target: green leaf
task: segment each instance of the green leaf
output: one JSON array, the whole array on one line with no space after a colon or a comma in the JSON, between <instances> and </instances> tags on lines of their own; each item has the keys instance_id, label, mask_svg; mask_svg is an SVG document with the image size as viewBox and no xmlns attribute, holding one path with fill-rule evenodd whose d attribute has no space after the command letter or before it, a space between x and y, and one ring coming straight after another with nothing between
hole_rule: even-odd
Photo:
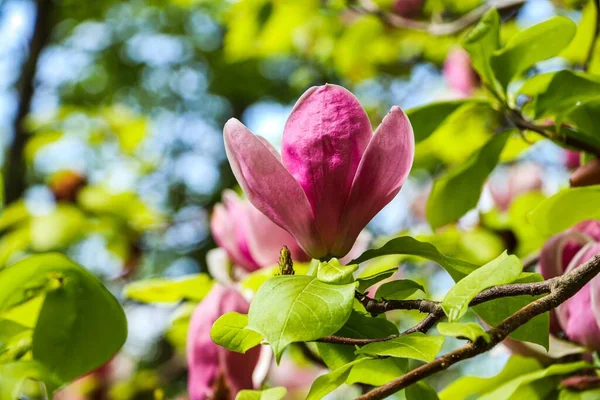
<instances>
[{"instance_id":1,"label":"green leaf","mask_svg":"<svg viewBox=\"0 0 600 400\"><path fill-rule=\"evenodd\" d=\"M518 257L511 255L510 256L505 252L487 264L474 271L453 286L448 292L442 302L442 307L450 322L458 321L467 311L471 300L482 291L493 286L507 284L512 282L517 279L522 270L522 265Z\"/></svg>"},{"instance_id":2,"label":"green leaf","mask_svg":"<svg viewBox=\"0 0 600 400\"><path fill-rule=\"evenodd\" d=\"M565 127L560 131L579 140L592 145L596 147L600 147L600 128L596 122L600 116L600 97L596 98L596 99L584 102L578 102L555 122L558 124L565 122L573 124L577 127L577 130L570 130Z\"/></svg>"},{"instance_id":3,"label":"green leaf","mask_svg":"<svg viewBox=\"0 0 600 400\"><path fill-rule=\"evenodd\" d=\"M497 11L493 8L487 12L473 29L468 33L463 42L464 47L470 55L473 67L479 74L484 82L488 84L492 90L498 91L498 83L491 65L491 59L493 52L499 48L500 44L500 18Z\"/></svg>"},{"instance_id":4,"label":"green leaf","mask_svg":"<svg viewBox=\"0 0 600 400\"><path fill-rule=\"evenodd\" d=\"M537 117L549 114L560 114L571 109L579 103L583 103L598 98L600 91L600 80L598 77L583 73L575 72L568 70L564 70L556 73L552 79L548 84L546 90L538 95L535 104L535 113Z\"/></svg>"},{"instance_id":5,"label":"green leaf","mask_svg":"<svg viewBox=\"0 0 600 400\"><path fill-rule=\"evenodd\" d=\"M379 272L375 274L360 278L356 280L358 282L358 286L357 291L363 292L369 288L377 283L390 277L398 270L398 266L393 268ZM364 256L364 252L359 259Z\"/></svg>"},{"instance_id":6,"label":"green leaf","mask_svg":"<svg viewBox=\"0 0 600 400\"><path fill-rule=\"evenodd\" d=\"M418 332L402 336L388 341L371 343L360 348L355 352L358 354L377 356L388 356L402 358L407 358L431 362L440 351L444 341L444 337L427 335Z\"/></svg>"},{"instance_id":7,"label":"green leaf","mask_svg":"<svg viewBox=\"0 0 600 400\"><path fill-rule=\"evenodd\" d=\"M558 72L549 72L536 75L525 81L524 83L518 91L518 95L522 95L531 97L535 97L547 90L547 88Z\"/></svg>"},{"instance_id":8,"label":"green leaf","mask_svg":"<svg viewBox=\"0 0 600 400\"><path fill-rule=\"evenodd\" d=\"M600 185L591 186L576 188L571 188L563 190L545 200L536 208L531 212L530 217L531 221L539 230L545 234L550 235L561 232L582 221L590 219L600 219L600 207L598 207L600 200Z\"/></svg>"},{"instance_id":9,"label":"green leaf","mask_svg":"<svg viewBox=\"0 0 600 400\"><path fill-rule=\"evenodd\" d=\"M596 400L600 398L600 389L595 389L587 390L579 392L562 389L559 395L558 400Z\"/></svg>"},{"instance_id":10,"label":"green leaf","mask_svg":"<svg viewBox=\"0 0 600 400\"><path fill-rule=\"evenodd\" d=\"M460 338L465 338L473 342L475 342L478 338L482 337L488 342L490 341L490 337L480 325L476 323L453 323L441 322L437 324L437 329L440 334L446 336L450 336Z\"/></svg>"},{"instance_id":11,"label":"green leaf","mask_svg":"<svg viewBox=\"0 0 600 400\"><path fill-rule=\"evenodd\" d=\"M416 282L411 280L406 279L404 280L398 280L390 282L385 283L379 287L375 295L375 299L402 300L407 298L413 294L418 291L426 292L423 286Z\"/></svg>"},{"instance_id":12,"label":"green leaf","mask_svg":"<svg viewBox=\"0 0 600 400\"><path fill-rule=\"evenodd\" d=\"M347 384L362 383L377 386L382 385L407 372L407 359L386 358L365 361L353 367L346 381ZM383 316L373 317L353 311L347 322L335 335L359 339L380 338L398 334L398 328ZM316 343L319 353L329 368L334 370L356 359L353 346L323 343Z\"/></svg>"},{"instance_id":13,"label":"green leaf","mask_svg":"<svg viewBox=\"0 0 600 400\"><path fill-rule=\"evenodd\" d=\"M437 102L407 110L407 116L408 116L415 134L415 143L418 143L426 139L433 134L442 123L455 111L462 106L468 103L478 101L462 100L453 100L449 101Z\"/></svg>"},{"instance_id":14,"label":"green leaf","mask_svg":"<svg viewBox=\"0 0 600 400\"><path fill-rule=\"evenodd\" d=\"M20 337L22 334L30 331L30 328L18 323L11 320L5 319L0 319L0 353L4 350L15 337Z\"/></svg>"},{"instance_id":15,"label":"green leaf","mask_svg":"<svg viewBox=\"0 0 600 400\"><path fill-rule=\"evenodd\" d=\"M261 286L250 306L248 328L262 334L270 344L278 362L285 347L293 342L309 341L333 334L341 328L350 316L354 299L355 284L335 285L322 282L312 276L276 276Z\"/></svg>"},{"instance_id":16,"label":"green leaf","mask_svg":"<svg viewBox=\"0 0 600 400\"><path fill-rule=\"evenodd\" d=\"M50 372L64 381L70 381L104 364L122 347L127 335L127 324L123 310L118 302L96 277L64 256L57 254L45 254L30 257L0 271L0 311L7 310L45 292L45 297L33 335L32 351L34 359L44 364Z\"/></svg>"},{"instance_id":17,"label":"green leaf","mask_svg":"<svg viewBox=\"0 0 600 400\"><path fill-rule=\"evenodd\" d=\"M499 374L493 377L489 378L472 377L468 376L459 378L444 389L439 395L441 400L460 400L475 399L491 391L505 383L526 374L535 371L540 370L541 366L537 360L531 358L513 355Z\"/></svg>"},{"instance_id":18,"label":"green leaf","mask_svg":"<svg viewBox=\"0 0 600 400\"><path fill-rule=\"evenodd\" d=\"M263 390L242 390L237 393L235 400L283 400L288 390L284 387L276 387L272 388Z\"/></svg>"},{"instance_id":19,"label":"green leaf","mask_svg":"<svg viewBox=\"0 0 600 400\"><path fill-rule=\"evenodd\" d=\"M403 236L392 239L378 249L372 249L365 252L350 263L360 263L378 257L388 255L408 255L422 257L434 261L444 268L452 277L456 281L461 279L479 267L478 266L465 261L446 256L437 250L435 246L430 243L420 241L408 236Z\"/></svg>"},{"instance_id":20,"label":"green leaf","mask_svg":"<svg viewBox=\"0 0 600 400\"><path fill-rule=\"evenodd\" d=\"M205 297L210 290L213 284L212 279L206 274L195 274L176 279L160 278L152 278L131 283L126 286L124 290L124 295L133 300L145 303L177 302L185 300L200 301Z\"/></svg>"},{"instance_id":21,"label":"green leaf","mask_svg":"<svg viewBox=\"0 0 600 400\"><path fill-rule=\"evenodd\" d=\"M595 0L588 0L582 11L581 19L577 27L577 32L567 48L562 51L560 56L569 60L571 64L578 64L583 65L586 61L592 46L593 46L596 32L597 16L597 12Z\"/></svg>"},{"instance_id":22,"label":"green leaf","mask_svg":"<svg viewBox=\"0 0 600 400\"><path fill-rule=\"evenodd\" d=\"M509 131L493 136L487 143L476 152L463 164L456 167L440 178L436 179L427 204L427 218L433 229L456 221L468 211L474 208L477 204L484 184L489 174L494 170L509 136Z\"/></svg>"},{"instance_id":23,"label":"green leaf","mask_svg":"<svg viewBox=\"0 0 600 400\"><path fill-rule=\"evenodd\" d=\"M433 388L423 381L421 381L411 385L405 389L406 400L438 400L439 398L436 392Z\"/></svg>"},{"instance_id":24,"label":"green leaf","mask_svg":"<svg viewBox=\"0 0 600 400\"><path fill-rule=\"evenodd\" d=\"M244 353L250 349L260 344L262 340L262 336L255 332L246 328L248 324L248 316L235 312L229 312L218 318L213 325L210 332L211 339L217 344L235 352Z\"/></svg>"},{"instance_id":25,"label":"green leaf","mask_svg":"<svg viewBox=\"0 0 600 400\"><path fill-rule=\"evenodd\" d=\"M507 43L505 47L495 52L491 58L491 65L500 84L505 88L512 79L539 62L557 55L568 45L575 35L577 26L568 18L557 16L533 26L517 34Z\"/></svg>"},{"instance_id":26,"label":"green leaf","mask_svg":"<svg viewBox=\"0 0 600 400\"><path fill-rule=\"evenodd\" d=\"M319 263L317 275L317 279L323 282L337 284L345 284L354 282L354 278L352 274L359 268L358 264L351 264L342 266L337 258L332 258L331 260Z\"/></svg>"},{"instance_id":27,"label":"green leaf","mask_svg":"<svg viewBox=\"0 0 600 400\"><path fill-rule=\"evenodd\" d=\"M57 380L41 363L31 360L25 361L18 361L0 364L0 400L12 400L19 399L23 382L27 379L34 379L44 382L47 391L50 396L63 382Z\"/></svg>"},{"instance_id":28,"label":"green leaf","mask_svg":"<svg viewBox=\"0 0 600 400\"><path fill-rule=\"evenodd\" d=\"M530 303L544 296L539 296L516 296L497 299L475 306L473 309L488 325L495 326L505 319ZM516 340L532 342L540 345L548 349L549 343L549 323L550 325L549 313L544 313L537 316L510 333L509 337ZM523 273L512 283L529 283L543 281L541 275L534 273Z\"/></svg>"},{"instance_id":29,"label":"green leaf","mask_svg":"<svg viewBox=\"0 0 600 400\"><path fill-rule=\"evenodd\" d=\"M328 394L343 384L349 376L352 367L369 359L367 358L359 358L333 371L318 377L313 383L307 396L306 400L321 400Z\"/></svg>"},{"instance_id":30,"label":"green leaf","mask_svg":"<svg viewBox=\"0 0 600 400\"><path fill-rule=\"evenodd\" d=\"M486 393L482 396L477 398L480 400L507 400L511 398L519 388L525 385L547 377L559 375L566 375L583 369L590 368L590 364L583 362L574 362L576 363L562 364L555 364L545 369L519 376Z\"/></svg>"}]
</instances>

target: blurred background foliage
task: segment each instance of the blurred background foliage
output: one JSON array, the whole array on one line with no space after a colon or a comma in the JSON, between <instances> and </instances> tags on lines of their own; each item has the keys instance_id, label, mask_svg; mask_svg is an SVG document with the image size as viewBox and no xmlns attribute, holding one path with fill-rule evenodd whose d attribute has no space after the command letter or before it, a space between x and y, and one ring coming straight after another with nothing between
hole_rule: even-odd
<instances>
[{"instance_id":1,"label":"blurred background foliage","mask_svg":"<svg viewBox=\"0 0 600 400\"><path fill-rule=\"evenodd\" d=\"M433 25L456 21L481 6L484 0L373 1L380 13L368 12L360 2L337 0L107 0L88 2L69 0L0 0L0 123L6 186L6 206L0 217L0 269L33 252L62 251L104 279L112 292L119 296L126 282L151 277L176 277L206 270L206 252L215 247L208 224L213 205L221 199L221 190L236 185L225 159L221 128L231 116L242 120L250 129L277 144L293 101L308 87L326 82L342 84L355 93L374 121L380 121L392 104L408 109L435 101L465 97L446 82L441 71L448 54L458 47L466 29L456 29L448 34L394 27L381 15L393 15ZM529 225L525 215L547 195L568 184L564 151L553 144L514 132L490 181L500 194L512 190L508 185L514 168L524 164L535 166L540 182L524 193L513 193L507 204L500 204L493 190L486 188L477 210L468 214L456 225L433 234L425 221L424 204L434 176L448 167L461 163L492 136L504 123L493 110L470 103L451 115L430 137L418 144L414 171L401 193L369 226L378 241L408 231L432 241L442 252L482 264L506 248L523 257L538 249L545 238ZM138 301L124 299L131 334L123 351L127 367L110 387L110 397L120 399L171 397L185 391L185 365L182 354L190 309L204 294L191 294L184 305L147 306L137 292ZM503 43L517 32L559 13L582 25L595 22L582 11L587 1L529 0L501 8ZM585 62L584 45L591 42L591 36L580 34L562 56L539 64L536 72L551 71ZM431 268L432 279L424 282L435 295L449 285L449 279ZM84 392L100 392L92 377L79 385ZM479 374L497 373L499 363L480 364ZM401 261L392 257L374 269ZM438 386L457 374L450 371Z\"/></svg>"}]
</instances>

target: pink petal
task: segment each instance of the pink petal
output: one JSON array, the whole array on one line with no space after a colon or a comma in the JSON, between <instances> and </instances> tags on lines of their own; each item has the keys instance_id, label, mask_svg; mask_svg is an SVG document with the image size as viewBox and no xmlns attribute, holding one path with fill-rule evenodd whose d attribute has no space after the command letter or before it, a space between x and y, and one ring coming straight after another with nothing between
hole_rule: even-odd
<instances>
[{"instance_id":1,"label":"pink petal","mask_svg":"<svg viewBox=\"0 0 600 400\"><path fill-rule=\"evenodd\" d=\"M360 232L375 215L396 196L409 173L412 165L414 154L414 137L412 128L406 114L398 107L393 107L376 131L360 163L341 221L341 229L332 253L337 256L342 256L348 253Z\"/></svg>"},{"instance_id":2,"label":"pink petal","mask_svg":"<svg viewBox=\"0 0 600 400\"><path fill-rule=\"evenodd\" d=\"M467 97L471 95L475 89L478 83L478 79L471 65L469 54L464 49L455 49L449 53L445 61L443 71L443 76L450 87L460 94L460 97Z\"/></svg>"},{"instance_id":3,"label":"pink petal","mask_svg":"<svg viewBox=\"0 0 600 400\"><path fill-rule=\"evenodd\" d=\"M247 256L249 255L242 252L239 246L236 232L235 219L231 217L228 208L222 204L218 204L214 207L210 225L212 233L216 243L225 250L232 261L236 264L241 266L252 265L255 263Z\"/></svg>"},{"instance_id":4,"label":"pink petal","mask_svg":"<svg viewBox=\"0 0 600 400\"><path fill-rule=\"evenodd\" d=\"M248 242L252 256L261 267L265 267L274 265L278 263L281 249L285 244L290 250L294 261L307 261L309 258L302 250L293 237L286 231L278 226L253 206L249 205L248 216Z\"/></svg>"},{"instance_id":5,"label":"pink petal","mask_svg":"<svg viewBox=\"0 0 600 400\"><path fill-rule=\"evenodd\" d=\"M215 384L220 376L225 377L225 382L235 393L241 389L252 389L252 372L257 364L260 351L258 347L251 350L244 354L237 354L233 355L227 350L215 344L210 337L210 329L217 318L228 312L235 311L244 313L248 311L249 306L245 299L234 289L215 284L208 295L196 308L192 316L188 332L187 348L188 370L188 389L191 400L204 400L212 397Z\"/></svg>"},{"instance_id":6,"label":"pink petal","mask_svg":"<svg viewBox=\"0 0 600 400\"><path fill-rule=\"evenodd\" d=\"M596 277L572 297L557 308L557 315L561 326L569 339L584 346L594 350L600 350L600 329L594 308L592 289L598 285L598 277ZM595 255L600 253L600 243L589 243L580 250L570 263L565 272L569 272L579 267L589 260Z\"/></svg>"},{"instance_id":7,"label":"pink petal","mask_svg":"<svg viewBox=\"0 0 600 400\"><path fill-rule=\"evenodd\" d=\"M326 246L331 247L337 235L339 221L352 186L353 180L363 154L372 135L372 130L367 114L352 93L338 85L326 85L309 89L297 102L285 126L282 144L282 162L304 190L314 212L316 226Z\"/></svg>"},{"instance_id":8,"label":"pink petal","mask_svg":"<svg viewBox=\"0 0 600 400\"><path fill-rule=\"evenodd\" d=\"M573 230L581 232L587 235L596 241L600 241L600 221L596 220L587 220L579 223L575 225L572 229Z\"/></svg>"},{"instance_id":9,"label":"pink petal","mask_svg":"<svg viewBox=\"0 0 600 400\"><path fill-rule=\"evenodd\" d=\"M243 259L238 264L246 270L250 272L258 269L260 267L253 258L249 248L248 241L249 234L248 227L249 223L248 218L249 211L253 208L249 203L242 200L238 197L236 193L230 190L226 190L223 194L223 198L227 207L229 218L229 223L234 229L234 233L237 247L237 251Z\"/></svg>"},{"instance_id":10,"label":"pink petal","mask_svg":"<svg viewBox=\"0 0 600 400\"><path fill-rule=\"evenodd\" d=\"M315 258L321 257L326 254L326 250L313 224L313 213L305 193L299 184L263 142L236 119L230 119L224 127L224 136L227 155L234 173L240 185L253 205L274 222L290 233L308 254Z\"/></svg>"},{"instance_id":11,"label":"pink petal","mask_svg":"<svg viewBox=\"0 0 600 400\"><path fill-rule=\"evenodd\" d=\"M586 244L592 241L590 238L580 232L571 230L553 236L545 243L540 254L539 264L541 275L546 279L562 275L565 271L569 263L578 251Z\"/></svg>"}]
</instances>

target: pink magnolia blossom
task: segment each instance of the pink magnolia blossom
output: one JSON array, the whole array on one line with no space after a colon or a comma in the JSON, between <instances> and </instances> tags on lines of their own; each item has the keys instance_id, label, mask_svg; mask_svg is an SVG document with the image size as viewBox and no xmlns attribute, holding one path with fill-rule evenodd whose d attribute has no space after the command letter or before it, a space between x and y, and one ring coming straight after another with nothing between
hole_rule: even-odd
<instances>
[{"instance_id":1,"label":"pink magnolia blossom","mask_svg":"<svg viewBox=\"0 0 600 400\"><path fill-rule=\"evenodd\" d=\"M478 78L471 65L469 54L464 49L455 49L449 53L445 61L443 69L443 75L448 85L462 97L468 97L473 93L478 84Z\"/></svg>"},{"instance_id":2,"label":"pink magnolia blossom","mask_svg":"<svg viewBox=\"0 0 600 400\"><path fill-rule=\"evenodd\" d=\"M568 149L564 151L564 159L565 167L569 169L574 169L579 167L580 165L580 160L581 156L579 152L572 150Z\"/></svg>"},{"instance_id":3,"label":"pink magnolia blossom","mask_svg":"<svg viewBox=\"0 0 600 400\"><path fill-rule=\"evenodd\" d=\"M311 257L321 259L333 256L341 257L349 252L362 229L399 191L411 168L414 154L414 136L409 120L399 107L393 107L373 135L369 118L356 98L348 91L340 86L329 84L308 89L295 105L284 127L281 157L263 138L256 136L236 119L229 120L224 129L226 152L234 173L251 203L278 225L288 231Z\"/></svg>"},{"instance_id":4,"label":"pink magnolia blossom","mask_svg":"<svg viewBox=\"0 0 600 400\"><path fill-rule=\"evenodd\" d=\"M228 312L248 313L249 303L233 288L226 287L216 283L208 295L196 308L192 316L188 331L187 346L188 378L188 389L191 400L202 400L213 398L216 389L221 393L226 392L228 398L233 400L239 390L253 388L252 374L258 362L261 348L257 347L249 350L246 354L235 353L215 344L210 337L210 331L213 324L220 316Z\"/></svg>"},{"instance_id":5,"label":"pink magnolia blossom","mask_svg":"<svg viewBox=\"0 0 600 400\"><path fill-rule=\"evenodd\" d=\"M249 272L278 263L281 247L285 245L291 250L293 261L307 261L308 257L302 250L290 234L278 226L253 206L249 201L240 199L233 191L225 191L223 195L224 203L216 205L211 219L211 230L218 245L226 251L228 256L233 262Z\"/></svg>"},{"instance_id":6,"label":"pink magnolia blossom","mask_svg":"<svg viewBox=\"0 0 600 400\"><path fill-rule=\"evenodd\" d=\"M580 266L600 252L600 221L590 220L579 223L572 228L549 239L543 247L540 257L540 271L544 278L547 279L564 274ZM569 340L593 350L600 350L600 277L595 277L576 294L557 308L551 328L552 333L564 332Z\"/></svg>"}]
</instances>

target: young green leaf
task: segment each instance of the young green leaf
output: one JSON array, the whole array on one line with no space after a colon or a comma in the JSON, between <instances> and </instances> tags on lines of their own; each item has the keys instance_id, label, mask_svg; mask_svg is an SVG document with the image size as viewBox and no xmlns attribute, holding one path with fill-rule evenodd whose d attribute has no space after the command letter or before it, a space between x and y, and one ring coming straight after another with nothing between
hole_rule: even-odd
<instances>
[{"instance_id":1,"label":"young green leaf","mask_svg":"<svg viewBox=\"0 0 600 400\"><path fill-rule=\"evenodd\" d=\"M589 368L591 365L585 362L581 361L579 362L564 364L554 364L545 369L533 372L519 376L501 385L486 393L477 399L484 400L507 400L512 398L519 388L525 385L542 379L547 377L567 375L577 371Z\"/></svg>"},{"instance_id":2,"label":"young green leaf","mask_svg":"<svg viewBox=\"0 0 600 400\"><path fill-rule=\"evenodd\" d=\"M365 252L350 263L360 263L378 257L388 255L408 255L422 257L434 261L444 268L452 277L456 282L479 267L474 264L447 256L441 253L435 246L430 243L420 241L408 236L403 236L392 239L378 249L372 249Z\"/></svg>"},{"instance_id":3,"label":"young green leaf","mask_svg":"<svg viewBox=\"0 0 600 400\"><path fill-rule=\"evenodd\" d=\"M437 329L440 334L446 336L450 336L460 338L465 338L473 342L475 342L478 338L483 337L488 343L490 339L489 335L479 324L475 323L455 323L441 322L437 324Z\"/></svg>"},{"instance_id":4,"label":"young green leaf","mask_svg":"<svg viewBox=\"0 0 600 400\"><path fill-rule=\"evenodd\" d=\"M549 235L561 232L569 228L579 222L590 219L600 219L600 207L598 207L600 200L600 185L591 186L576 188L571 188L563 190L545 200L536 208L531 212L530 217L531 222L542 232ZM563 212L568 209L570 212Z\"/></svg>"},{"instance_id":5,"label":"young green leaf","mask_svg":"<svg viewBox=\"0 0 600 400\"><path fill-rule=\"evenodd\" d=\"M288 390L284 387L276 387L272 388L263 390L242 390L237 393L235 400L283 400Z\"/></svg>"},{"instance_id":6,"label":"young green leaf","mask_svg":"<svg viewBox=\"0 0 600 400\"><path fill-rule=\"evenodd\" d=\"M473 67L479 74L484 82L493 90L500 93L499 86L490 62L493 52L499 48L500 44L500 17L496 9L493 8L487 12L473 29L468 33L463 42L464 47L470 55Z\"/></svg>"},{"instance_id":7,"label":"young green leaf","mask_svg":"<svg viewBox=\"0 0 600 400\"><path fill-rule=\"evenodd\" d=\"M582 65L586 62L592 46L593 46L596 34L597 17L596 0L588 0L581 13L581 19L577 27L577 32L567 48L564 49L559 56L569 60L571 64L577 64Z\"/></svg>"},{"instance_id":8,"label":"young green leaf","mask_svg":"<svg viewBox=\"0 0 600 400\"><path fill-rule=\"evenodd\" d=\"M540 93L537 97L535 104L535 111L536 117L551 114L560 114L573 108L576 104L585 102L596 99L600 90L600 80L597 76L568 70L563 70L556 73L547 86L546 90Z\"/></svg>"},{"instance_id":9,"label":"young green leaf","mask_svg":"<svg viewBox=\"0 0 600 400\"><path fill-rule=\"evenodd\" d=\"M438 396L435 390L424 381L420 381L411 385L405 389L406 400L439 400Z\"/></svg>"},{"instance_id":10,"label":"young green leaf","mask_svg":"<svg viewBox=\"0 0 600 400\"><path fill-rule=\"evenodd\" d=\"M218 318L213 325L210 332L211 339L217 344L235 352L244 353L250 349L260 344L262 340L262 336L255 332L246 328L248 324L248 316L235 312L229 312Z\"/></svg>"},{"instance_id":11,"label":"young green leaf","mask_svg":"<svg viewBox=\"0 0 600 400\"><path fill-rule=\"evenodd\" d=\"M29 257L5 269L0 272L0 310L7 310L30 299L41 292L45 295L33 334L32 351L33 359L45 365L49 372L64 381L70 381L104 364L122 347L127 335L127 325L123 309L114 297L95 276L61 254L43 254Z\"/></svg>"},{"instance_id":12,"label":"young green leaf","mask_svg":"<svg viewBox=\"0 0 600 400\"><path fill-rule=\"evenodd\" d=\"M124 295L129 298L136 301L147 303L177 302L185 300L201 301L211 289L213 282L207 274L196 274L177 279L159 278L152 278L131 283L126 286L124 290Z\"/></svg>"},{"instance_id":13,"label":"young green leaf","mask_svg":"<svg viewBox=\"0 0 600 400\"><path fill-rule=\"evenodd\" d=\"M335 284L345 284L354 282L354 278L352 274L359 268L358 264L342 265L340 263L336 258L333 258L329 261L319 263L317 274L317 279L323 282Z\"/></svg>"},{"instance_id":14,"label":"young green leaf","mask_svg":"<svg viewBox=\"0 0 600 400\"><path fill-rule=\"evenodd\" d=\"M488 325L495 326L503 320L537 299L543 297L543 295L538 296L513 296L494 300L475 306L473 309ZM525 324L514 331L510 333L509 337L515 340L532 342L540 345L548 349L549 343L549 328L550 320L549 313L543 313L530 320ZM530 283L544 281L540 274L533 273L523 273L512 283Z\"/></svg>"},{"instance_id":15,"label":"young green leaf","mask_svg":"<svg viewBox=\"0 0 600 400\"><path fill-rule=\"evenodd\" d=\"M341 328L348 319L352 310L355 287L354 283L342 285L335 285L322 282L312 276L276 276L262 285L251 304L248 316L249 320L248 328L262 334L270 344L278 362L285 347L293 342L309 341L333 334Z\"/></svg>"},{"instance_id":16,"label":"young green leaf","mask_svg":"<svg viewBox=\"0 0 600 400\"><path fill-rule=\"evenodd\" d=\"M575 35L577 26L568 18L557 16L531 27L516 35L507 43L505 47L495 52L491 58L491 65L500 84L505 88L512 79L539 62L557 55L568 45Z\"/></svg>"},{"instance_id":17,"label":"young green leaf","mask_svg":"<svg viewBox=\"0 0 600 400\"><path fill-rule=\"evenodd\" d=\"M390 282L385 283L379 287L375 295L375 299L402 300L407 298L419 290L425 292L423 286L416 282L411 280L406 279L404 280L397 280Z\"/></svg>"},{"instance_id":18,"label":"young green leaf","mask_svg":"<svg viewBox=\"0 0 600 400\"><path fill-rule=\"evenodd\" d=\"M11 320L5 319L0 319L0 354L15 337L21 337L25 333L30 333L30 328L18 323Z\"/></svg>"},{"instance_id":19,"label":"young green leaf","mask_svg":"<svg viewBox=\"0 0 600 400\"><path fill-rule=\"evenodd\" d=\"M505 383L521 376L541 369L540 363L536 360L532 358L513 355L508 361L501 372L496 376L488 378L473 377L469 376L459 378L445 388L439 395L440 400L464 400L474 398L478 398L488 392L491 391Z\"/></svg>"},{"instance_id":20,"label":"young green leaf","mask_svg":"<svg viewBox=\"0 0 600 400\"><path fill-rule=\"evenodd\" d=\"M495 168L509 136L509 131L493 136L487 143L470 157L465 163L454 168L444 176L436 180L427 203L427 218L430 224L434 229L455 221L477 205L483 186L488 176Z\"/></svg>"},{"instance_id":21,"label":"young green leaf","mask_svg":"<svg viewBox=\"0 0 600 400\"><path fill-rule=\"evenodd\" d=\"M377 283L390 277L398 270L398 266L390 269L373 274L365 277L359 278L356 281L358 282L358 286L357 291L363 292L369 288Z\"/></svg>"},{"instance_id":22,"label":"young green leaf","mask_svg":"<svg viewBox=\"0 0 600 400\"><path fill-rule=\"evenodd\" d=\"M343 384L348 377L353 366L359 363L369 360L369 358L359 358L342 366L339 368L319 377L314 381L306 398L306 400L319 400L324 398L328 394Z\"/></svg>"},{"instance_id":23,"label":"young green leaf","mask_svg":"<svg viewBox=\"0 0 600 400\"><path fill-rule=\"evenodd\" d=\"M471 300L479 293L484 290L493 286L511 283L518 277L522 270L522 265L517 256L509 255L505 252L487 264L474 271L453 286L449 291L442 302L442 307L450 322L458 321L467 311Z\"/></svg>"},{"instance_id":24,"label":"young green leaf","mask_svg":"<svg viewBox=\"0 0 600 400\"><path fill-rule=\"evenodd\" d=\"M43 382L50 398L53 397L52 394L57 388L65 382L58 381L42 364L33 360L17 361L5 363L0 363L0 400L12 400L21 398L20 396L23 383L26 379L36 379Z\"/></svg>"},{"instance_id":25,"label":"young green leaf","mask_svg":"<svg viewBox=\"0 0 600 400\"><path fill-rule=\"evenodd\" d=\"M346 384L353 384L360 383L375 386L381 386L405 374L408 370L408 360L406 359L388 357L390 358L369 359L354 366L352 368L346 380ZM350 346L344 346L347 348Z\"/></svg>"},{"instance_id":26,"label":"young green leaf","mask_svg":"<svg viewBox=\"0 0 600 400\"><path fill-rule=\"evenodd\" d=\"M387 341L371 343L357 350L356 354L375 356L385 356L414 359L428 362L433 361L435 357L440 351L444 341L444 337L427 335L418 332L406 335Z\"/></svg>"},{"instance_id":27,"label":"young green leaf","mask_svg":"<svg viewBox=\"0 0 600 400\"><path fill-rule=\"evenodd\" d=\"M422 106L410 109L406 112L415 133L415 143L418 143L426 139L434 133L437 129L452 113L465 104L475 102L480 102L480 100L451 100L449 101L445 101L432 103Z\"/></svg>"}]
</instances>

